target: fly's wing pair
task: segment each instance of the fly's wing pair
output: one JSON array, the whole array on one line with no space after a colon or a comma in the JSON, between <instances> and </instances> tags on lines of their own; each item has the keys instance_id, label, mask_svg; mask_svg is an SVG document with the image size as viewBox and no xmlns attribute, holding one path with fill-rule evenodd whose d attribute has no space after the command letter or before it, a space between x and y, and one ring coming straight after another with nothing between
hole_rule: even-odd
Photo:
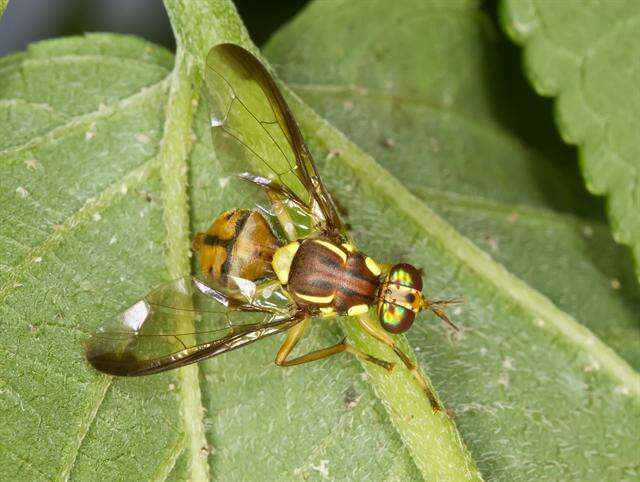
<instances>
[{"instance_id":1,"label":"fly's wing pair","mask_svg":"<svg viewBox=\"0 0 640 482\"><path fill-rule=\"evenodd\" d=\"M294 118L270 74L257 58L237 45L223 44L211 48L206 60L205 92L210 108L214 147L219 160L233 173L251 183L260 185L270 201L271 217L279 223L282 231L291 239L318 232L341 237L343 228L332 201L321 180ZM302 320L279 285L260 285L248 280L236 278L232 283L217 282L210 278L187 277L162 285L98 331L86 344L86 357L96 369L109 374L121 376L135 376L151 374L183 366L245 345L263 337L286 330Z\"/></svg>"},{"instance_id":2,"label":"fly's wing pair","mask_svg":"<svg viewBox=\"0 0 640 482\"><path fill-rule=\"evenodd\" d=\"M206 59L204 92L209 104L214 147L219 161L229 174L235 174L266 189L273 205L274 199L283 205L294 228L282 226L288 237L304 237L314 232L322 232L332 236L343 235L343 226L332 201L318 173L314 162L295 120L274 80L262 63L251 53L239 46L232 44L220 44L210 50ZM279 216L280 224L286 223L285 218Z\"/></svg>"},{"instance_id":3,"label":"fly's wing pair","mask_svg":"<svg viewBox=\"0 0 640 482\"><path fill-rule=\"evenodd\" d=\"M89 362L99 371L115 376L138 376L152 374L187 365L246 345L261 338L286 330L301 320L290 310L289 302L279 291L262 287L252 293L244 293L225 291L213 288L211 282L193 277L185 277L163 285L151 292L93 335L86 345L86 355Z\"/></svg>"}]
</instances>

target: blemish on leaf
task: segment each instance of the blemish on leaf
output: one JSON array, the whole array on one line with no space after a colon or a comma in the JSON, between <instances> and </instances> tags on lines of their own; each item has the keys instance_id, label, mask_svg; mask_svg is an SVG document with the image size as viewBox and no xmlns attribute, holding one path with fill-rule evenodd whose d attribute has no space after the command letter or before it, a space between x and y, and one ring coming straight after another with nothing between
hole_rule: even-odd
<instances>
[{"instance_id":1,"label":"blemish on leaf","mask_svg":"<svg viewBox=\"0 0 640 482\"><path fill-rule=\"evenodd\" d=\"M619 279L615 278L611 280L610 285L612 289L616 290L620 290L621 288L621 283Z\"/></svg>"},{"instance_id":2,"label":"blemish on leaf","mask_svg":"<svg viewBox=\"0 0 640 482\"><path fill-rule=\"evenodd\" d=\"M484 242L488 245L493 252L497 252L499 248L497 239L494 236L487 234L482 237Z\"/></svg>"},{"instance_id":3,"label":"blemish on leaf","mask_svg":"<svg viewBox=\"0 0 640 482\"><path fill-rule=\"evenodd\" d=\"M432 152L436 153L440 151L440 144L438 140L435 138L433 137L429 139L429 147Z\"/></svg>"},{"instance_id":4,"label":"blemish on leaf","mask_svg":"<svg viewBox=\"0 0 640 482\"><path fill-rule=\"evenodd\" d=\"M33 258L33 262L37 263L41 263L42 261L42 257L38 257L40 256Z\"/></svg>"},{"instance_id":5,"label":"blemish on leaf","mask_svg":"<svg viewBox=\"0 0 640 482\"><path fill-rule=\"evenodd\" d=\"M318 466L311 466L311 469L317 471L324 477L328 477L329 473L328 464L329 466L329 460L325 459L322 459L319 464Z\"/></svg>"},{"instance_id":6,"label":"blemish on leaf","mask_svg":"<svg viewBox=\"0 0 640 482\"><path fill-rule=\"evenodd\" d=\"M117 242L117 238L115 235L110 239L109 244L111 245L115 244Z\"/></svg>"},{"instance_id":7,"label":"blemish on leaf","mask_svg":"<svg viewBox=\"0 0 640 482\"><path fill-rule=\"evenodd\" d=\"M623 395L628 396L630 393L630 391L628 387L626 386L619 386L615 388L615 392Z\"/></svg>"},{"instance_id":8,"label":"blemish on leaf","mask_svg":"<svg viewBox=\"0 0 640 482\"><path fill-rule=\"evenodd\" d=\"M219 185L220 189L224 189L227 185L229 182L229 177L220 177L218 180Z\"/></svg>"},{"instance_id":9,"label":"blemish on leaf","mask_svg":"<svg viewBox=\"0 0 640 482\"><path fill-rule=\"evenodd\" d=\"M584 367L584 371L587 372L592 372L600 370L600 363L594 360L591 361L591 362Z\"/></svg>"},{"instance_id":10,"label":"blemish on leaf","mask_svg":"<svg viewBox=\"0 0 640 482\"><path fill-rule=\"evenodd\" d=\"M356 407L359 403L362 397L362 394L359 394L353 386L350 386L347 390L345 394L344 402L346 410L350 410Z\"/></svg>"},{"instance_id":11,"label":"blemish on leaf","mask_svg":"<svg viewBox=\"0 0 640 482\"><path fill-rule=\"evenodd\" d=\"M32 171L36 170L39 164L37 160L33 158L32 158L24 161L24 164L27 169Z\"/></svg>"},{"instance_id":12,"label":"blemish on leaf","mask_svg":"<svg viewBox=\"0 0 640 482\"><path fill-rule=\"evenodd\" d=\"M85 140L88 141L94 138L96 134L96 126L95 122L90 125L89 130L88 129L85 133Z\"/></svg>"},{"instance_id":13,"label":"blemish on leaf","mask_svg":"<svg viewBox=\"0 0 640 482\"><path fill-rule=\"evenodd\" d=\"M502 367L508 370L512 370L514 369L513 360L511 357L505 357L505 358L502 363Z\"/></svg>"},{"instance_id":14,"label":"blemish on leaf","mask_svg":"<svg viewBox=\"0 0 640 482\"><path fill-rule=\"evenodd\" d=\"M512 224L516 223L519 218L519 214L515 211L511 213L510 214L507 218L507 221Z\"/></svg>"},{"instance_id":15,"label":"blemish on leaf","mask_svg":"<svg viewBox=\"0 0 640 482\"><path fill-rule=\"evenodd\" d=\"M507 371L502 371L497 381L498 384L503 386L508 387L510 383L510 379L509 375Z\"/></svg>"},{"instance_id":16,"label":"blemish on leaf","mask_svg":"<svg viewBox=\"0 0 640 482\"><path fill-rule=\"evenodd\" d=\"M382 147L388 148L389 149L393 149L396 145L396 143L394 139L390 138L384 138L380 143Z\"/></svg>"},{"instance_id":17,"label":"blemish on leaf","mask_svg":"<svg viewBox=\"0 0 640 482\"><path fill-rule=\"evenodd\" d=\"M100 213L95 212L92 216L92 219L97 222L98 220L99 222L102 218L100 214Z\"/></svg>"},{"instance_id":18,"label":"blemish on leaf","mask_svg":"<svg viewBox=\"0 0 640 482\"><path fill-rule=\"evenodd\" d=\"M30 193L24 187L20 186L17 189L16 187L16 192L18 195L19 196L24 199L24 198L28 197Z\"/></svg>"},{"instance_id":19,"label":"blemish on leaf","mask_svg":"<svg viewBox=\"0 0 640 482\"><path fill-rule=\"evenodd\" d=\"M593 227L589 225L585 225L582 229L582 232L585 237L590 238L593 236L594 232L594 231Z\"/></svg>"},{"instance_id":20,"label":"blemish on leaf","mask_svg":"<svg viewBox=\"0 0 640 482\"><path fill-rule=\"evenodd\" d=\"M135 135L135 137L136 141L140 143L146 144L150 142L150 137L145 134L141 133L139 133Z\"/></svg>"}]
</instances>

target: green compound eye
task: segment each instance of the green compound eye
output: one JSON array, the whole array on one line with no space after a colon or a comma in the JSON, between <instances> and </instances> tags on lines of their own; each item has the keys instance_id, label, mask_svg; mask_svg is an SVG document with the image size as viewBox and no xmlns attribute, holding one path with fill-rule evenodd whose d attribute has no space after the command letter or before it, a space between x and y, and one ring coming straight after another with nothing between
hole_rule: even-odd
<instances>
[{"instance_id":1,"label":"green compound eye","mask_svg":"<svg viewBox=\"0 0 640 482\"><path fill-rule=\"evenodd\" d=\"M389 274L389 282L408 287L421 291L423 286L422 278L417 269L411 265L405 263L401 263L392 267L392 268Z\"/></svg>"},{"instance_id":2,"label":"green compound eye","mask_svg":"<svg viewBox=\"0 0 640 482\"><path fill-rule=\"evenodd\" d=\"M378 314L380 323L385 330L392 333L402 333L408 330L411 326L415 318L415 313L412 311L401 306L388 302L384 302L380 305L380 309Z\"/></svg>"}]
</instances>

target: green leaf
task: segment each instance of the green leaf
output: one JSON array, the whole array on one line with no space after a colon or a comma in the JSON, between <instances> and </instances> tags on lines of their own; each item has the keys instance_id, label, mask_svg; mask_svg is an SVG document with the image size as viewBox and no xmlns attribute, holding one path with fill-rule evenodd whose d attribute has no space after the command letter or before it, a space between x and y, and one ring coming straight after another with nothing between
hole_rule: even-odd
<instances>
[{"instance_id":1,"label":"green leaf","mask_svg":"<svg viewBox=\"0 0 640 482\"><path fill-rule=\"evenodd\" d=\"M407 188L477 244L605 340L635 367L640 367L640 344L634 342L640 335L637 313L640 309L640 292L627 252L612 241L606 225L596 217L598 212L575 172L575 156L557 139L547 116L520 77L510 43L499 39L491 19L472 2L400 2L392 9L385 3L368 2L366 7L348 4L338 9L320 2L314 5L271 40L266 50L284 79L307 102L402 181ZM408 31L394 29L394 23L413 14L419 12ZM366 14L376 21L358 22ZM522 124L522 112L530 113ZM365 36L367 43L356 41Z\"/></svg>"},{"instance_id":2,"label":"green leaf","mask_svg":"<svg viewBox=\"0 0 640 482\"><path fill-rule=\"evenodd\" d=\"M170 4L179 47L174 70L170 72L171 56L153 46L128 37L97 35L34 44L26 53L2 59L0 93L4 133L1 149L2 263L0 286L3 363L0 367L2 419L0 469L7 477L37 479L205 479L208 475L245 478L259 470L268 478L318 477L327 472L333 477L359 479L382 474L394 480L418 479L419 472L360 370L359 364L346 358L289 371L275 368L272 362L279 340L266 340L254 350L229 354L204 366L199 380L197 367L140 380L111 379L91 371L84 360L81 343L96 326L140 297L151 287L188 269L185 167L192 143L190 190L194 198L192 224L202 227L226 205L238 205L240 196L221 191L212 154L204 106L194 121L192 111L201 53L212 43L224 40L245 43L245 33L227 4L214 4L216 16L203 3ZM311 340L326 345L342 335L335 327L315 327ZM207 412L202 416L199 383ZM189 28L190 44L181 32ZM43 438L48 444L34 453ZM192 127L198 131L195 139L188 133ZM200 19L189 27L187 19Z\"/></svg>"},{"instance_id":3,"label":"green leaf","mask_svg":"<svg viewBox=\"0 0 640 482\"><path fill-rule=\"evenodd\" d=\"M185 370L142 379L111 379L92 372L84 360L80 343L92 329L159 283L188 270L188 231L205 227L221 210L240 204L243 194L219 180L203 104L194 112L203 57L210 44L225 40L248 45L247 35L227 2L167 2L179 46L174 65L167 52L135 39L110 34L38 43L26 52L0 60L0 105L3 135L0 147L0 242L3 255L0 267L0 418L0 472L13 479L252 479L258 474L268 480L307 478L416 480L438 472L453 480L474 476L472 463L464 467L455 432L445 417L434 418L415 397L416 389L401 369L392 378L371 370L365 380L359 364L345 356L288 370L272 366L279 339L270 339ZM362 247L381 260L410 259L430 273L426 286L434 296L463 295L468 301L456 318L465 328L464 336L452 346L432 318L421 317L411 337L422 366L432 377L445 404L455 412L464 437L488 478L580 478L590 470L594 479L636 477L633 428L638 421L638 377L622 360L572 319L462 238L350 141L294 98L294 110L321 165L321 171L345 206ZM329 345L343 335L335 324L321 322L311 330L310 345ZM343 322L355 342L370 349L372 344ZM373 394L371 380L383 403Z\"/></svg>"},{"instance_id":4,"label":"green leaf","mask_svg":"<svg viewBox=\"0 0 640 482\"><path fill-rule=\"evenodd\" d=\"M640 102L636 64L636 48L640 39L640 4L634 0L586 3L577 1L554 2L533 0L519 1L505 0L502 4L502 23L505 30L516 42L524 47L525 68L530 82L540 95L556 97L556 122L563 137L567 142L578 146L582 170L587 187L592 193L607 196L607 210L614 237L617 241L630 246L635 258L636 274L640 278L640 154L637 139L640 123L637 113Z\"/></svg>"},{"instance_id":5,"label":"green leaf","mask_svg":"<svg viewBox=\"0 0 640 482\"><path fill-rule=\"evenodd\" d=\"M406 187L509 269L553 300L558 306L598 334L636 367L640 366L639 325L640 296L628 253L614 243L572 169L574 155L558 142L546 117L520 77L509 44L499 38L492 20L472 2L395 2L371 2L314 3L268 42L266 52L281 76L302 98L400 179ZM503 397L502 391L511 389L508 367L517 355L524 371L533 371L559 385L566 366L555 368L551 359L536 365L542 345L537 333L543 323L534 317L521 325L520 343L510 336L515 331L506 319L473 335L477 339L449 360L456 366L447 371L435 362L429 371L437 387L459 378L463 363L470 375L478 368L483 383L494 374L490 385L496 391L484 401L471 401L469 385L453 388L466 413L456 418L463 436L485 476L499 476L508 480L563 478L544 464L549 452L531 449L532 438L563 455L554 461L573 478L601 480L611 470L605 460L582 463L583 451L596 450L605 433L583 419L577 409L571 414L573 428L579 426L581 444L572 444L575 433L536 432L514 429L531 424L527 409L534 406L545 417L558 408L544 400L558 395L552 386L532 381L522 392ZM422 340L422 333L411 332L408 340L421 352L441 351ZM351 217L361 209L348 193L337 198L346 199ZM478 412L502 421L489 428ZM508 434L509 446L504 448L495 432ZM462 314L458 316L476 328L483 325ZM467 352L495 354L491 361ZM356 228L365 221L350 221L367 241L370 237ZM330 185L338 192L343 191L341 180ZM573 360L567 364L579 370L581 363ZM495 340L493 351L482 339ZM384 227L375 227L376 236L383 236ZM525 399L539 391L535 402ZM588 372L593 368L588 362L581 367ZM555 416L538 424L561 420ZM447 295L456 292L447 285ZM590 351L586 339L582 349ZM408 250L413 260L416 249ZM523 412L514 418L512 410Z\"/></svg>"}]
</instances>

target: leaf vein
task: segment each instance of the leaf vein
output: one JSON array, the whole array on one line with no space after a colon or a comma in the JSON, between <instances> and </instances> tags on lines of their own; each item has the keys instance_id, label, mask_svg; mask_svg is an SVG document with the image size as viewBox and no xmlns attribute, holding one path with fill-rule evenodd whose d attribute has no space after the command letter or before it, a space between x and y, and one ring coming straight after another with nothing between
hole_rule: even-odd
<instances>
[{"instance_id":1,"label":"leaf vein","mask_svg":"<svg viewBox=\"0 0 640 482\"><path fill-rule=\"evenodd\" d=\"M59 139L63 137L70 132L83 126L87 126L94 122L112 115L115 113L133 106L136 106L144 101L149 97L163 91L167 86L169 79L169 75L160 81L142 88L137 92L106 107L99 107L98 109L88 113L73 117L66 123L56 127L41 135L33 138L22 144L10 147L0 151L0 159L12 156L21 152L35 148L47 142Z\"/></svg>"},{"instance_id":2,"label":"leaf vein","mask_svg":"<svg viewBox=\"0 0 640 482\"><path fill-rule=\"evenodd\" d=\"M0 302L4 301L7 295L32 266L37 263L52 249L62 241L73 231L91 221L93 215L109 207L128 190L148 179L158 166L158 157L154 156L139 167L128 173L124 177L108 186L95 198L91 198L79 209L69 217L41 243L33 248L23 257L21 261L10 270L6 282L0 288Z\"/></svg>"},{"instance_id":3,"label":"leaf vein","mask_svg":"<svg viewBox=\"0 0 640 482\"><path fill-rule=\"evenodd\" d=\"M62 466L60 474L60 479L65 481L69 479L71 472L75 466L78 455L88 432L95 420L98 412L104 401L107 393L112 386L113 377L101 375L97 384L97 388L94 396L94 400L89 404L90 409L81 422L76 436L74 442L75 442Z\"/></svg>"}]
</instances>

